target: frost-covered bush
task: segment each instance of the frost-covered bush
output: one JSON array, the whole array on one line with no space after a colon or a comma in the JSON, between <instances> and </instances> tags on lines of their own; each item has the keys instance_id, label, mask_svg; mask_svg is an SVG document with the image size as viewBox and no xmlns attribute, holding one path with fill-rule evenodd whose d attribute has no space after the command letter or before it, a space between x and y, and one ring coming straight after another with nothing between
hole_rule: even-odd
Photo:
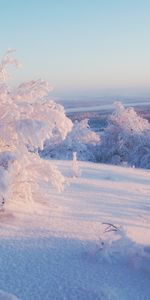
<instances>
[{"instance_id":1,"label":"frost-covered bush","mask_svg":"<svg viewBox=\"0 0 150 300\"><path fill-rule=\"evenodd\" d=\"M115 102L116 110L110 117L108 126L104 130L103 134L101 137L101 141L98 156L98 160L105 163L110 163L119 165L126 163L131 166L146 168L150 168L150 126L149 122L138 115L133 108L125 108L121 102Z\"/></svg>"},{"instance_id":2,"label":"frost-covered bush","mask_svg":"<svg viewBox=\"0 0 150 300\"><path fill-rule=\"evenodd\" d=\"M41 79L24 83L15 88L10 88L7 83L7 79L9 78L8 67L11 64L17 67L19 66L19 62L13 58L13 54L14 50L8 50L4 56L0 64L0 175L0 203L3 204L8 199L11 191L11 199L15 196L28 201L32 201L33 193L35 194L36 187L41 173L43 174L43 180L49 181L60 190L62 190L64 183L64 178L56 167L52 167L49 161L46 162L41 159L37 153L39 149L43 148L44 141L47 139L52 140L56 139L62 141L67 135L72 128L72 122L65 115L64 108L49 99L48 94L52 87L46 82L41 80Z\"/></svg>"},{"instance_id":3,"label":"frost-covered bush","mask_svg":"<svg viewBox=\"0 0 150 300\"><path fill-rule=\"evenodd\" d=\"M121 226L116 225L109 223L104 223L102 224L104 229L101 235L100 239L100 243L96 253L98 253L104 258L109 261L118 260L122 261L123 263L123 260L130 262L133 266L138 267L140 267L140 260L142 260L142 257L145 256L144 248L132 240L128 235L125 229Z\"/></svg>"},{"instance_id":4,"label":"frost-covered bush","mask_svg":"<svg viewBox=\"0 0 150 300\"><path fill-rule=\"evenodd\" d=\"M77 153L75 152L73 152L72 167L72 173L73 177L80 177L81 175L81 170L80 170L77 158Z\"/></svg>"},{"instance_id":5,"label":"frost-covered bush","mask_svg":"<svg viewBox=\"0 0 150 300\"><path fill-rule=\"evenodd\" d=\"M60 142L60 138L59 140L52 143L51 141L46 144L44 150L42 154L45 157L53 158L58 159L72 159L73 152L76 152L79 160L91 161L95 161L95 149L98 142L99 144L100 136L91 130L88 124L88 121L89 120L85 119L79 122L77 121L74 123L71 131L69 131L65 139Z\"/></svg>"}]
</instances>

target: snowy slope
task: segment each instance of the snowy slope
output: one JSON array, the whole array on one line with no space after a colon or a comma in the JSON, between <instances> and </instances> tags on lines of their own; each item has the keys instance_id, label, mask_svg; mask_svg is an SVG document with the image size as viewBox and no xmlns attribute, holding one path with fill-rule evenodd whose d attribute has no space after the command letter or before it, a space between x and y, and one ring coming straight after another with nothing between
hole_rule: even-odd
<instances>
[{"instance_id":1,"label":"snowy slope","mask_svg":"<svg viewBox=\"0 0 150 300\"><path fill-rule=\"evenodd\" d=\"M59 193L47 183L41 182L41 193L35 195L34 203L27 203L9 202L5 212L1 212L0 219L0 289L14 295L18 298L24 300L49 300L53 299L82 300L139 300L150 300L150 175L149 171L98 164L80 162L81 177L77 178L72 177L72 163L68 161L52 161L51 165L56 164L69 181L63 193ZM107 226L101 223L110 223L118 227L119 231L104 232Z\"/></svg>"}]
</instances>

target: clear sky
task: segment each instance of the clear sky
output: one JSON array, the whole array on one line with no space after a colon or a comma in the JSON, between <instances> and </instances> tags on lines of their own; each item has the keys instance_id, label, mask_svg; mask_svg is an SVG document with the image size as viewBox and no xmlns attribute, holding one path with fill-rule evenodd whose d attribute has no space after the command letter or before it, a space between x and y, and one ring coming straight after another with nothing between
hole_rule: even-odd
<instances>
[{"instance_id":1,"label":"clear sky","mask_svg":"<svg viewBox=\"0 0 150 300\"><path fill-rule=\"evenodd\" d=\"M98 95L100 90L141 90L150 90L150 0L42 0L0 0L0 56L9 48L13 48L17 49L17 56L25 66L15 76L15 81L19 82L26 80L35 79L41 77L49 81L55 88L55 94L64 97L68 94L77 96L88 93Z\"/></svg>"}]
</instances>

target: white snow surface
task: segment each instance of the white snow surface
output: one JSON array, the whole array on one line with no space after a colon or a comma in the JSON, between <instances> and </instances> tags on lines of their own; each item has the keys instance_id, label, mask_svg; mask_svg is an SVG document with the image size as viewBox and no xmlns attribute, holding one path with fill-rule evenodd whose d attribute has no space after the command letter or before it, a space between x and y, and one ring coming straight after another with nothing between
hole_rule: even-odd
<instances>
[{"instance_id":1,"label":"white snow surface","mask_svg":"<svg viewBox=\"0 0 150 300\"><path fill-rule=\"evenodd\" d=\"M0 300L20 300L14 295L9 293L3 292L5 291L0 290Z\"/></svg>"},{"instance_id":2,"label":"white snow surface","mask_svg":"<svg viewBox=\"0 0 150 300\"><path fill-rule=\"evenodd\" d=\"M59 193L47 183L41 182L43 197L39 196L32 202L20 202L16 199L8 202L5 211L0 211L0 299L43 300L142 300L150 300L150 171L144 170L83 162L79 162L81 177L72 176L72 161L51 161L52 166L57 165L67 179L69 183L63 192ZM105 223L111 223L119 228L120 234L113 231L104 233L106 227Z\"/></svg>"}]
</instances>

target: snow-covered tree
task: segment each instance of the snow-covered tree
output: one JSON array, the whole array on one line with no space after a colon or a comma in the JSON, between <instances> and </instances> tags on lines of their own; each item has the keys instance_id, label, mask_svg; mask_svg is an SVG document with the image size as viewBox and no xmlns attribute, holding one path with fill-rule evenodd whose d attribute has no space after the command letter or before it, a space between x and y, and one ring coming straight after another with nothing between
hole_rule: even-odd
<instances>
[{"instance_id":1,"label":"snow-covered tree","mask_svg":"<svg viewBox=\"0 0 150 300\"><path fill-rule=\"evenodd\" d=\"M88 124L88 119L85 119L79 122L77 121L74 123L71 131L69 131L65 139L60 142L60 138L56 143L48 143L45 148L42 154L42 155L50 158L61 159L72 159L73 152L76 152L79 160L91 161L95 161L95 155L94 153L97 142L99 144L100 136L91 130Z\"/></svg>"},{"instance_id":2,"label":"snow-covered tree","mask_svg":"<svg viewBox=\"0 0 150 300\"><path fill-rule=\"evenodd\" d=\"M149 122L137 114L135 110L131 107L125 108L121 102L116 102L116 111L110 116L109 121L108 127L104 131L101 140L99 152L99 156L98 160L108 163L119 164L126 162L130 165L134 165L138 167L150 168L150 126Z\"/></svg>"},{"instance_id":3,"label":"snow-covered tree","mask_svg":"<svg viewBox=\"0 0 150 300\"><path fill-rule=\"evenodd\" d=\"M42 149L45 139L54 139L54 136L63 140L72 128L72 122L67 118L63 107L50 100L48 94L52 88L48 83L40 79L35 81L24 83L15 88L10 88L7 83L9 77L8 66L11 64L18 67L19 63L13 56L14 50L8 50L4 56L0 65L0 172L1 176L0 181L0 200L2 205L12 192L11 197L19 197L31 201L33 197L34 183L36 186L39 178L39 172L43 174L43 180L49 181L60 190L62 190L64 183L64 178L57 168L51 166L49 161L45 162L36 154L39 148Z\"/></svg>"}]
</instances>

